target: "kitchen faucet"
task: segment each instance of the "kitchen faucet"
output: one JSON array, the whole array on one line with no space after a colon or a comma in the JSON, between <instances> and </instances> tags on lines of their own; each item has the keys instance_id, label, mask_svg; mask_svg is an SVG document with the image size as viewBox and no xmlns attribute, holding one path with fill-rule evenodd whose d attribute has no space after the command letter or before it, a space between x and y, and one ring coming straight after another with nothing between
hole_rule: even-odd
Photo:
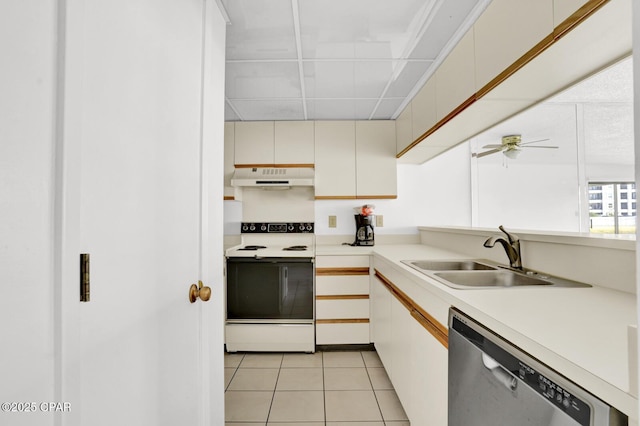
<instances>
[{"instance_id":1,"label":"kitchen faucet","mask_svg":"<svg viewBox=\"0 0 640 426\"><path fill-rule=\"evenodd\" d=\"M498 228L507 236L506 240L501 236L493 236L488 238L484 243L484 247L493 248L496 242L500 243L504 248L510 263L511 268L523 270L521 258L520 240L516 235L508 233L501 224Z\"/></svg>"}]
</instances>

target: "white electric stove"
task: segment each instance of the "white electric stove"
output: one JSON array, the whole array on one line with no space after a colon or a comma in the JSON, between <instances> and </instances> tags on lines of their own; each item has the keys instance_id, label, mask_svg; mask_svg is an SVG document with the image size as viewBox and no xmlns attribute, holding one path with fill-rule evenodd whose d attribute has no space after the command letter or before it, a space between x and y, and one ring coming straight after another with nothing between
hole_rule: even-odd
<instances>
[{"instance_id":1,"label":"white electric stove","mask_svg":"<svg viewBox=\"0 0 640 426\"><path fill-rule=\"evenodd\" d=\"M227 304L225 329L226 335L226 348L228 352L246 351L315 352L315 270L314 266L315 248L314 223L290 223L241 223L242 243L226 251L226 286Z\"/></svg>"}]
</instances>

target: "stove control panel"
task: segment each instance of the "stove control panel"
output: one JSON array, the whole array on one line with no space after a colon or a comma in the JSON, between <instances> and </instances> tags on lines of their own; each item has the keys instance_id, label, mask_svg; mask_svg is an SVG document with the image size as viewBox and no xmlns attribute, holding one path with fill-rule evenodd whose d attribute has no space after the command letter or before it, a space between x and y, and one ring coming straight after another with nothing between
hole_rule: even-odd
<instances>
[{"instance_id":1,"label":"stove control panel","mask_svg":"<svg viewBox=\"0 0 640 426\"><path fill-rule=\"evenodd\" d=\"M314 233L314 223L310 222L280 222L272 223L250 222L241 222L241 233L246 234L284 233Z\"/></svg>"}]
</instances>

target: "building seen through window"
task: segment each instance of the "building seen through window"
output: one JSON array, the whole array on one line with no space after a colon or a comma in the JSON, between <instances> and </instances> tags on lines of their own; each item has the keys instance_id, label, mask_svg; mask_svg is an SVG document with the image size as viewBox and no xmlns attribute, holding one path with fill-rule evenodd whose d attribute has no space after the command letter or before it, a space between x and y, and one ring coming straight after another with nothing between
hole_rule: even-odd
<instances>
[{"instance_id":1,"label":"building seen through window","mask_svg":"<svg viewBox=\"0 0 640 426\"><path fill-rule=\"evenodd\" d=\"M635 183L631 182L614 182L610 183L589 183L589 204L590 232L597 233L634 234L636 230L636 201L636 192Z\"/></svg>"}]
</instances>

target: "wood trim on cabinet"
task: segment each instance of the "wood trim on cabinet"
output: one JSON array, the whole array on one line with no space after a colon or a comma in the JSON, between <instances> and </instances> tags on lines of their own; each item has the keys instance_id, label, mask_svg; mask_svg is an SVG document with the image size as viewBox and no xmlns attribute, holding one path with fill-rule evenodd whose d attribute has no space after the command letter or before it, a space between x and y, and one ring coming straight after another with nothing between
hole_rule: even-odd
<instances>
[{"instance_id":1,"label":"wood trim on cabinet","mask_svg":"<svg viewBox=\"0 0 640 426\"><path fill-rule=\"evenodd\" d=\"M318 295L316 296L316 300L348 300L365 299L369 299L369 295L365 295L359 294L357 295Z\"/></svg>"},{"instance_id":2,"label":"wood trim on cabinet","mask_svg":"<svg viewBox=\"0 0 640 426\"><path fill-rule=\"evenodd\" d=\"M341 199L345 200L350 199L348 200L355 199L356 199L356 196L350 196L352 195L344 196L333 196L329 195L321 196L316 195L315 198L317 200L328 200Z\"/></svg>"},{"instance_id":3,"label":"wood trim on cabinet","mask_svg":"<svg viewBox=\"0 0 640 426\"><path fill-rule=\"evenodd\" d=\"M316 276L344 276L365 275L369 275L370 272L369 267L325 267L321 268L316 268Z\"/></svg>"},{"instance_id":4,"label":"wood trim on cabinet","mask_svg":"<svg viewBox=\"0 0 640 426\"><path fill-rule=\"evenodd\" d=\"M397 195L358 195L354 198L359 199L397 199Z\"/></svg>"},{"instance_id":5,"label":"wood trim on cabinet","mask_svg":"<svg viewBox=\"0 0 640 426\"><path fill-rule=\"evenodd\" d=\"M234 167L237 168L315 168L315 164L308 163L306 164L235 164Z\"/></svg>"},{"instance_id":6,"label":"wood trim on cabinet","mask_svg":"<svg viewBox=\"0 0 640 426\"><path fill-rule=\"evenodd\" d=\"M375 275L397 300L409 311L413 318L417 320L419 324L423 326L428 332L446 348L448 349L448 328L442 324L422 308L414 301L396 286L387 278L377 270L375 270Z\"/></svg>"},{"instance_id":7,"label":"wood trim on cabinet","mask_svg":"<svg viewBox=\"0 0 640 426\"><path fill-rule=\"evenodd\" d=\"M323 196L315 196L315 200L345 200L350 199L348 200L357 199L397 199L397 195L359 195L337 196L325 195Z\"/></svg>"},{"instance_id":8,"label":"wood trim on cabinet","mask_svg":"<svg viewBox=\"0 0 640 426\"><path fill-rule=\"evenodd\" d=\"M396 155L396 158L400 158L410 150L454 118L475 102L483 97L524 66L536 57L552 46L556 42L578 26L610 0L589 0L580 8L552 30L552 33L546 36L532 48L520 57L488 83L448 114Z\"/></svg>"},{"instance_id":9,"label":"wood trim on cabinet","mask_svg":"<svg viewBox=\"0 0 640 426\"><path fill-rule=\"evenodd\" d=\"M319 324L338 324L359 323L369 323L370 321L369 319L365 318L356 318L352 319L346 318L348 319L316 319L316 325Z\"/></svg>"}]
</instances>

